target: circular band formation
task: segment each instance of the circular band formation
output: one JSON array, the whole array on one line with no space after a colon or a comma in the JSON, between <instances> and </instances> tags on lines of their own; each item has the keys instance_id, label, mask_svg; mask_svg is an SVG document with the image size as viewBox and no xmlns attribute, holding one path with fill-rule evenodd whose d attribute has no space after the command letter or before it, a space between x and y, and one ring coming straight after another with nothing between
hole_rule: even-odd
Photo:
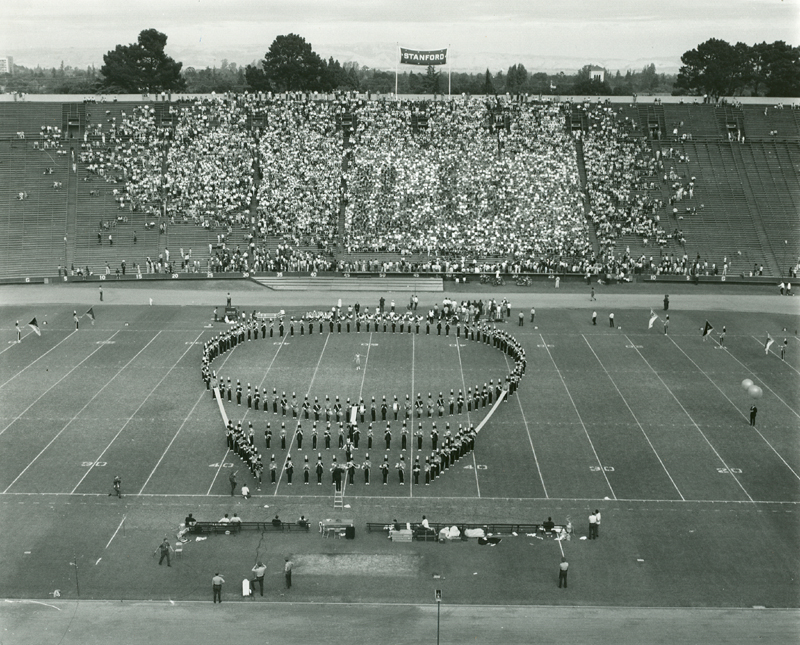
<instances>
[{"instance_id":1,"label":"circular band formation","mask_svg":"<svg viewBox=\"0 0 800 645\"><path fill-rule=\"evenodd\" d=\"M288 418L298 421L294 433L287 437L285 421L281 422L280 448L290 451L296 441L298 451L303 449L302 419L313 420L310 445L314 451L323 443L326 450L331 449L331 422L339 424L338 448L346 450L345 464L340 466L335 455L331 466L332 480L339 490L345 475L353 485L356 468L364 471L364 484L369 484L372 465L367 452L363 463L356 465L352 453L359 449L361 430L359 424L367 424L367 449L373 449L373 424L379 421L387 423L384 438L386 451L391 449L391 420L402 420L401 453L409 446L409 424L414 416L419 422L413 437L417 452L422 453L424 436L421 419L458 415L485 407L514 394L526 368L525 350L513 336L488 321L462 322L457 315L419 316L412 311L401 314L391 312L370 314L366 312L343 314L335 308L330 312L309 312L298 318L268 317L255 313L205 342L203 346L201 375L213 398L219 392L220 400ZM434 330L436 335L487 344L513 358L514 366L504 377L467 391L451 389L447 403L441 391L435 402L430 392L426 403L419 392L413 404L409 393L401 405L396 394L390 404L385 394L379 405L373 396L369 406L361 399L355 404L348 398L344 408L336 395L334 404L326 394L324 405L316 396L311 404L307 394L300 405L294 392L290 398L273 387L271 398L266 387L253 389L248 382L246 394L239 379L234 387L231 378L218 376L211 366L216 358L242 343L261 339L299 337L327 334L372 332L431 335ZM418 454L411 469L415 485L424 472L424 483L428 484L462 456L472 450L477 432L473 424L467 427L460 424L454 436L447 421L441 443L433 420L430 433L431 453L422 465ZM249 421L247 430L229 420L226 429L227 446L243 460L261 487L264 467L255 439L253 425ZM395 466L400 484L405 484L406 456L402 454ZM295 467L288 453L282 468L291 486ZM271 484L277 484L278 467L273 453L269 465ZM320 451L314 471L319 486L325 469ZM388 485L389 461L387 453L379 467L384 483ZM309 484L312 470L307 455L302 466L304 484ZM265 432L266 450L272 449L272 429L268 420ZM316 428L323 416L326 424L321 442ZM360 369L360 360L356 357L356 369Z\"/></svg>"}]
</instances>

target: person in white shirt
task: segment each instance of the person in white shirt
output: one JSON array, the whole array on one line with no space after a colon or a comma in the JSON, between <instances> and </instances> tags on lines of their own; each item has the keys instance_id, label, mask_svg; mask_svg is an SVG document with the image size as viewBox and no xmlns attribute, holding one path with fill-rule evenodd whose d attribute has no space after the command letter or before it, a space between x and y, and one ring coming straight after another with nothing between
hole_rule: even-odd
<instances>
[{"instance_id":1,"label":"person in white shirt","mask_svg":"<svg viewBox=\"0 0 800 645\"><path fill-rule=\"evenodd\" d=\"M258 582L260 590L260 594L263 598L264 582L264 578L267 567L261 562L259 562L251 569L255 574L255 582Z\"/></svg>"},{"instance_id":2,"label":"person in white shirt","mask_svg":"<svg viewBox=\"0 0 800 645\"><path fill-rule=\"evenodd\" d=\"M241 493L243 497L247 499L251 496L250 493L249 486L248 488L247 484L243 484L241 488Z\"/></svg>"},{"instance_id":3,"label":"person in white shirt","mask_svg":"<svg viewBox=\"0 0 800 645\"><path fill-rule=\"evenodd\" d=\"M589 532L588 539L594 539L596 533L597 527L596 520L596 516L593 512L589 516Z\"/></svg>"},{"instance_id":4,"label":"person in white shirt","mask_svg":"<svg viewBox=\"0 0 800 645\"><path fill-rule=\"evenodd\" d=\"M423 515L422 521L422 525L425 529L429 529L429 523L425 515Z\"/></svg>"},{"instance_id":5,"label":"person in white shirt","mask_svg":"<svg viewBox=\"0 0 800 645\"><path fill-rule=\"evenodd\" d=\"M227 513L226 515L225 513L224 517L219 520L218 523L225 524L229 524L231 520L230 519Z\"/></svg>"}]
</instances>

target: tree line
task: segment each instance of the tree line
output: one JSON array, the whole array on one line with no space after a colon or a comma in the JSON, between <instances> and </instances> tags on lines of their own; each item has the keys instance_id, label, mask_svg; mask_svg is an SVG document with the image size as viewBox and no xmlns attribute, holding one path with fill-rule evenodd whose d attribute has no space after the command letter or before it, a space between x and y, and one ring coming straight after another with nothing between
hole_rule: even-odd
<instances>
[{"instance_id":1,"label":"tree line","mask_svg":"<svg viewBox=\"0 0 800 645\"><path fill-rule=\"evenodd\" d=\"M194 93L260 91L306 91L310 92L353 91L387 94L395 91L395 72L320 57L303 37L293 33L276 37L263 59L245 66L223 60L220 65L203 69L185 68L166 53L167 36L153 29L141 31L136 43L121 45L105 54L102 68L77 69L62 65L48 70L16 66L14 74L0 78L0 83L6 91L64 94L185 92ZM604 69L604 80L593 79L588 64L575 74L530 72L521 64L514 64L505 71L474 73L454 73L448 78L447 72L432 66L416 71L405 71L396 78L399 94L451 94L613 95L651 94L706 95L712 99L722 96L800 96L800 49L779 41L749 46L743 43L732 45L718 39L711 39L683 54L679 75L658 74L653 63L640 70L614 73Z\"/></svg>"}]
</instances>

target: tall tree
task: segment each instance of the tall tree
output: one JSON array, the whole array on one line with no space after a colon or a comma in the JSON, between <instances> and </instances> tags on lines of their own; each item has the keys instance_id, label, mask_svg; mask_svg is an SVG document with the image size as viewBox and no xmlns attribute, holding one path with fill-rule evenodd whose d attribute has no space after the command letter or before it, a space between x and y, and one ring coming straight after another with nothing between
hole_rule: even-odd
<instances>
[{"instance_id":1,"label":"tall tree","mask_svg":"<svg viewBox=\"0 0 800 645\"><path fill-rule=\"evenodd\" d=\"M258 67L249 63L245 69L245 79L249 90L257 92L260 91L271 91L272 87L262 67Z\"/></svg>"},{"instance_id":2,"label":"tall tree","mask_svg":"<svg viewBox=\"0 0 800 645\"><path fill-rule=\"evenodd\" d=\"M508 69L506 80L506 91L513 93L519 93L523 91L528 79L528 73L523 64L515 64Z\"/></svg>"},{"instance_id":3,"label":"tall tree","mask_svg":"<svg viewBox=\"0 0 800 645\"><path fill-rule=\"evenodd\" d=\"M104 89L129 93L168 91L183 91L187 85L181 75L182 64L164 53L168 36L153 29L147 29L140 33L137 42L127 46L117 45L115 49L104 55L104 64L100 71L104 78L102 85Z\"/></svg>"},{"instance_id":4,"label":"tall tree","mask_svg":"<svg viewBox=\"0 0 800 645\"><path fill-rule=\"evenodd\" d=\"M302 36L291 34L277 36L271 45L262 62L264 72L268 81L276 91L325 91L329 83L327 66L318 54L314 52L310 44Z\"/></svg>"},{"instance_id":5,"label":"tall tree","mask_svg":"<svg viewBox=\"0 0 800 645\"><path fill-rule=\"evenodd\" d=\"M423 86L426 94L436 94L440 93L441 74L437 72L434 66L430 65L427 68Z\"/></svg>"},{"instance_id":6,"label":"tall tree","mask_svg":"<svg viewBox=\"0 0 800 645\"><path fill-rule=\"evenodd\" d=\"M722 40L712 38L693 49L684 53L681 58L683 65L680 69L675 86L676 90L686 91L690 93L705 93L715 100L722 96L732 95L743 87L746 65L746 61L742 60L742 50Z\"/></svg>"},{"instance_id":7,"label":"tall tree","mask_svg":"<svg viewBox=\"0 0 800 645\"><path fill-rule=\"evenodd\" d=\"M800 96L800 47L792 47L781 40L768 45L764 44L753 47L762 47L762 55L764 63L764 82L767 87L767 95L771 97L795 97Z\"/></svg>"},{"instance_id":8,"label":"tall tree","mask_svg":"<svg viewBox=\"0 0 800 645\"><path fill-rule=\"evenodd\" d=\"M495 94L495 92L492 75L488 68L485 73L483 85L482 90L485 95L491 95Z\"/></svg>"}]
</instances>

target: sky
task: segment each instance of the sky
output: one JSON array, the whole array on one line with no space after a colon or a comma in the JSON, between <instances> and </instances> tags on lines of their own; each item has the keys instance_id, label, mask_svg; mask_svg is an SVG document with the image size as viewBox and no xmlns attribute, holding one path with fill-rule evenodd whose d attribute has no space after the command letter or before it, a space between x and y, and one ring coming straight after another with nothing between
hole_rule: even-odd
<instances>
[{"instance_id":1,"label":"sky","mask_svg":"<svg viewBox=\"0 0 800 645\"><path fill-rule=\"evenodd\" d=\"M652 62L659 72L674 73L679 68L681 54L711 37L749 44L779 40L800 46L800 0L594 0L291 0L4 0L0 16L0 56L13 56L15 63L27 67L69 65L76 67L101 66L103 55L118 44L132 44L143 29L154 28L168 35L167 53L187 67L219 66L223 60L245 65L263 57L275 36L294 32L304 37L320 55L375 68L393 69L397 59L397 45L425 50L448 47L453 71L505 70L515 63L523 63L529 71L570 71L588 64L598 64L612 70L639 69Z\"/></svg>"}]
</instances>

